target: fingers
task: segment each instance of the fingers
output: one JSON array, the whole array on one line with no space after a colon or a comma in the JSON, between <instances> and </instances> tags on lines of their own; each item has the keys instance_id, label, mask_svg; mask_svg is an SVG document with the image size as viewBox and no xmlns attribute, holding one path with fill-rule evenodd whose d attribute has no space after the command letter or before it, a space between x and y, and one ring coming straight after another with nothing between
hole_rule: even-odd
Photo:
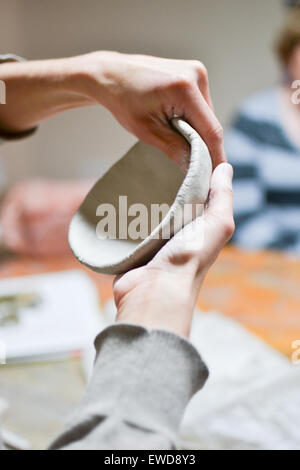
<instances>
[{"instance_id":1,"label":"fingers","mask_svg":"<svg viewBox=\"0 0 300 470\"><path fill-rule=\"evenodd\" d=\"M194 65L197 75L197 81L198 87L202 94L205 100L212 110L213 110L213 105L210 92L208 76L208 73L205 66L200 62L196 61L194 61Z\"/></svg>"},{"instance_id":2,"label":"fingers","mask_svg":"<svg viewBox=\"0 0 300 470\"><path fill-rule=\"evenodd\" d=\"M185 140L172 129L170 122L175 115L187 121L200 135L208 147L214 168L219 164L226 161L226 157L223 144L223 129L214 113L209 87L208 75L205 66L199 61L176 61L160 59L155 59L155 66L153 71L152 57L150 67L141 74L147 86L145 95L141 94L141 99L133 101L135 112L128 125L128 119L119 119L121 123L143 141L158 147L182 168L186 170L188 163L189 147ZM140 82L138 86L140 91Z\"/></svg>"},{"instance_id":3,"label":"fingers","mask_svg":"<svg viewBox=\"0 0 300 470\"><path fill-rule=\"evenodd\" d=\"M190 152L190 147L183 137L179 135L176 131L172 130L169 132L167 129L166 132L162 134L161 138L158 140L157 145L165 154L179 166L183 173L187 172L189 164ZM171 138L168 138L169 133Z\"/></svg>"},{"instance_id":4,"label":"fingers","mask_svg":"<svg viewBox=\"0 0 300 470\"><path fill-rule=\"evenodd\" d=\"M195 83L183 83L177 94L180 98L184 111L178 115L188 121L193 128L198 132L208 147L212 160L213 168L216 168L219 164L227 161L223 141L223 130L221 125L213 112L211 100L207 81L207 85L202 83L202 87L201 92ZM190 150L188 145L183 138L171 129L169 124L162 126L161 123L150 130L156 134L158 140L156 145L181 167L186 172Z\"/></svg>"},{"instance_id":5,"label":"fingers","mask_svg":"<svg viewBox=\"0 0 300 470\"><path fill-rule=\"evenodd\" d=\"M164 91L165 94L160 95L160 99L163 104L167 102L166 115L169 121L174 117L174 113L183 119L187 120L190 124L199 134L206 144L209 150L214 168L219 164L227 161L223 143L223 130L221 125L214 113L209 87L209 83L207 71L204 65L198 61L185 61L182 65L182 73L174 77ZM158 120L153 122L153 127L148 121L147 125L150 132L156 136L156 145L182 168L187 169L189 153L189 147L181 136L175 133L170 127L168 122L163 122L162 116Z\"/></svg>"},{"instance_id":6,"label":"fingers","mask_svg":"<svg viewBox=\"0 0 300 470\"><path fill-rule=\"evenodd\" d=\"M232 180L233 176L233 170L231 165L227 163L223 163L214 170L211 181L211 188L208 206L205 212L205 218L211 227L214 233L213 234L216 238L217 243L225 244L232 236L234 232L233 205Z\"/></svg>"},{"instance_id":7,"label":"fingers","mask_svg":"<svg viewBox=\"0 0 300 470\"><path fill-rule=\"evenodd\" d=\"M221 163L227 161L223 143L223 130L212 109L202 95L199 90L193 89L189 91L185 115L188 121L191 125L199 134L207 145L212 159L213 167L214 168Z\"/></svg>"},{"instance_id":8,"label":"fingers","mask_svg":"<svg viewBox=\"0 0 300 470\"><path fill-rule=\"evenodd\" d=\"M202 279L206 272L216 259L220 251L233 234L234 230L232 185L233 169L228 163L222 163L214 170L211 181L211 189L208 207L205 210L203 215L196 218L181 230L160 250L149 264L153 267L158 267L164 265L164 269L173 272L186 266L191 274L193 272L197 279Z\"/></svg>"},{"instance_id":9,"label":"fingers","mask_svg":"<svg viewBox=\"0 0 300 470\"><path fill-rule=\"evenodd\" d=\"M166 123L148 122L145 126L145 133L141 135L142 140L157 147L179 166L184 173L187 171L189 163L190 147L188 143L171 125L166 119Z\"/></svg>"},{"instance_id":10,"label":"fingers","mask_svg":"<svg viewBox=\"0 0 300 470\"><path fill-rule=\"evenodd\" d=\"M196 76L196 80L192 80L186 84L185 95L185 111L184 115L192 126L200 135L208 147L212 159L213 167L214 168L219 164L227 161L223 143L223 128L214 114L212 101L210 93L208 75L206 68L200 61L190 61L194 71L194 76Z\"/></svg>"}]
</instances>

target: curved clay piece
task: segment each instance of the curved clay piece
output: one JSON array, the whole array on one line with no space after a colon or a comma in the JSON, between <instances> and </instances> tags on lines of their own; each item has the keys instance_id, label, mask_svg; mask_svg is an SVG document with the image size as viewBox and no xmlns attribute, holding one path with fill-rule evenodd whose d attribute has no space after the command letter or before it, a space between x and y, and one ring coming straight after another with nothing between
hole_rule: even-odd
<instances>
[{"instance_id":1,"label":"curved clay piece","mask_svg":"<svg viewBox=\"0 0 300 470\"><path fill-rule=\"evenodd\" d=\"M69 231L69 243L73 252L80 262L95 271L108 274L119 274L147 263L168 240L161 238L167 225L171 228L171 237L182 227L176 227L176 217L186 204L192 204L194 209L189 220L185 220L185 224L201 214L208 195L212 169L211 160L207 147L194 129L188 124L180 119L176 118L171 122L190 144L191 150L189 168L185 177L178 166L157 149L146 144L139 142L100 179L90 191L79 209L72 219ZM119 196L127 196L127 207L138 203L146 206L149 214L151 214L151 204L168 204L170 208L163 219L150 234L147 238L136 240L128 239L126 235L119 233L119 222L121 217L126 217L125 226L135 217L127 217L127 208L120 210L119 203ZM105 239L97 235L96 227L100 219L96 214L98 205L109 203L116 209L118 239Z\"/></svg>"}]
</instances>

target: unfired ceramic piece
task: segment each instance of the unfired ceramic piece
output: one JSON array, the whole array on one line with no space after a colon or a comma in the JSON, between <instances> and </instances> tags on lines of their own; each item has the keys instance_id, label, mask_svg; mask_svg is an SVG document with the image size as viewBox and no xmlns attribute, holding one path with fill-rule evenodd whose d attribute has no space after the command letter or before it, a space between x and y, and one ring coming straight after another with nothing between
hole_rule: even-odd
<instances>
[{"instance_id":1,"label":"unfired ceramic piece","mask_svg":"<svg viewBox=\"0 0 300 470\"><path fill-rule=\"evenodd\" d=\"M177 118L171 122L189 143L191 148L189 168L185 176L176 164L169 159L159 150L144 143L139 142L130 149L123 158L116 163L93 187L72 220L69 231L69 243L73 252L80 262L95 271L108 274L119 274L147 263L167 241L160 236L167 225L171 225L171 237L178 229L174 223L175 217L185 204L194 204L196 209L188 222L201 214L208 195L212 169L211 160L207 147L194 129L189 124ZM116 210L117 220L117 233L119 228L119 217L125 214L119 207L119 196L127 196L127 207L137 203L145 205L151 215L151 204L161 204L166 203L171 207L161 222L150 234L147 238L135 240L129 239L104 239L97 234L96 228L100 218L96 214L99 204L112 204ZM126 215L126 225L134 218Z\"/></svg>"}]
</instances>

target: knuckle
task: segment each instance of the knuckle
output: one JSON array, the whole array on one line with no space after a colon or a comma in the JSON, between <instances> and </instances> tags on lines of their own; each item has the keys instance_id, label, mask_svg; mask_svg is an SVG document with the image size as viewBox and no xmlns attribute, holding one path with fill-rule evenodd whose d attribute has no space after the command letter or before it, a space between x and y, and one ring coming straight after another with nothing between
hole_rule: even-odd
<instances>
[{"instance_id":1,"label":"knuckle","mask_svg":"<svg viewBox=\"0 0 300 470\"><path fill-rule=\"evenodd\" d=\"M207 138L210 143L213 144L218 144L222 143L223 139L224 133L222 126L219 124L210 129L207 134Z\"/></svg>"},{"instance_id":2,"label":"knuckle","mask_svg":"<svg viewBox=\"0 0 300 470\"><path fill-rule=\"evenodd\" d=\"M195 61L194 70L196 74L196 77L197 83L201 84L203 86L207 87L209 82L208 76L208 72L206 68L201 62L197 61Z\"/></svg>"},{"instance_id":3,"label":"knuckle","mask_svg":"<svg viewBox=\"0 0 300 470\"><path fill-rule=\"evenodd\" d=\"M233 218L229 218L229 219L224 220L222 225L222 229L224 237L224 238L227 242L233 236L235 229L235 223Z\"/></svg>"},{"instance_id":4,"label":"knuckle","mask_svg":"<svg viewBox=\"0 0 300 470\"><path fill-rule=\"evenodd\" d=\"M193 60L192 59L191 64L193 68L198 74L200 76L207 77L208 73L206 68L205 66L201 61L197 60Z\"/></svg>"},{"instance_id":5,"label":"knuckle","mask_svg":"<svg viewBox=\"0 0 300 470\"><path fill-rule=\"evenodd\" d=\"M173 86L176 90L177 91L185 93L190 91L192 89L193 85L192 81L188 76L184 75L178 75L174 78L173 82Z\"/></svg>"}]
</instances>

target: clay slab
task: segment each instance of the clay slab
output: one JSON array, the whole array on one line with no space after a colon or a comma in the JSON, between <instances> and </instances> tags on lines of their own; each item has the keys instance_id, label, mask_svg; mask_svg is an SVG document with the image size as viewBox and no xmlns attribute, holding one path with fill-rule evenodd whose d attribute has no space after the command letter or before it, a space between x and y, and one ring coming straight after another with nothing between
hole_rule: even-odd
<instances>
[{"instance_id":1,"label":"clay slab","mask_svg":"<svg viewBox=\"0 0 300 470\"><path fill-rule=\"evenodd\" d=\"M179 119L173 119L173 124L177 129L190 143L191 151L189 168L186 175L168 158L158 149L141 142L134 145L94 186L71 221L69 232L69 243L73 252L80 262L94 271L109 274L119 274L147 263L167 241L161 237L165 227L170 226L171 236L181 227L176 227L176 214L187 204L193 204L196 208L188 223L196 216L201 216L204 204L208 195L212 168L210 155L206 146L200 137L190 125ZM125 223L127 227L133 218L120 209L120 196L127 196L127 208L136 204L143 204L147 209L147 214L151 214L152 204L167 204L170 208L164 218L146 238L130 239L126 234L126 239L121 239L119 231L120 221L126 216ZM116 238L105 238L105 234L97 234L97 228L100 218L97 214L97 208L102 204L111 204L116 210ZM149 217L149 227L151 227L151 222Z\"/></svg>"}]
</instances>

